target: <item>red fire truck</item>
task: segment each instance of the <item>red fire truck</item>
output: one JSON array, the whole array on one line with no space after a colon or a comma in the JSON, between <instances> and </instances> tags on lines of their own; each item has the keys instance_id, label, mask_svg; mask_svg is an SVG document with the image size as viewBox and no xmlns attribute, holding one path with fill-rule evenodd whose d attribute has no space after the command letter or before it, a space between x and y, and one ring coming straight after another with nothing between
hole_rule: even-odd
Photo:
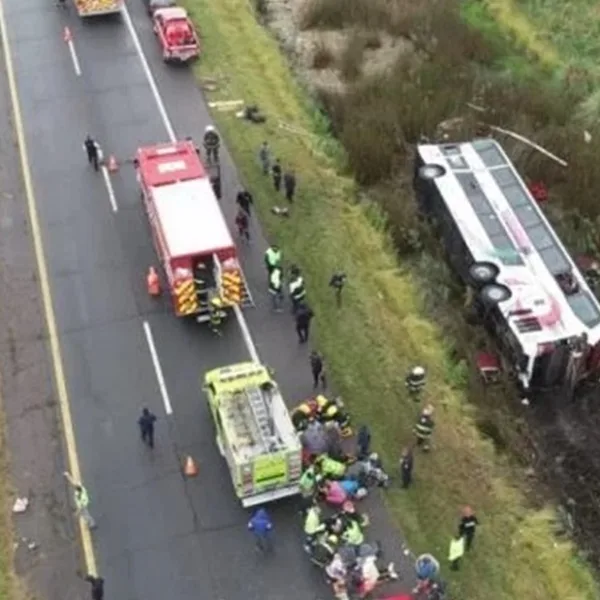
<instances>
[{"instance_id":1,"label":"red fire truck","mask_svg":"<svg viewBox=\"0 0 600 600\"><path fill-rule=\"evenodd\" d=\"M191 141L181 141L176 143L162 144L138 149L134 163L143 201L151 228L154 245L166 275L176 316L195 316L200 323L209 319L209 301L216 296L221 298L225 306L247 306L253 303L237 255L237 250L212 187L210 177L200 158L198 150Z\"/></svg>"}]
</instances>

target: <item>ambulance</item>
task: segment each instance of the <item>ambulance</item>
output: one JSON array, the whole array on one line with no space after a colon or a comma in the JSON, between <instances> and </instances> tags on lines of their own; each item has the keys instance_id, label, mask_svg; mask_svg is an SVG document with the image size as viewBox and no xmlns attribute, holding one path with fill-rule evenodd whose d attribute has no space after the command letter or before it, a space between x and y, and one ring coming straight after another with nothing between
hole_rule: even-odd
<instances>
[{"instance_id":1,"label":"ambulance","mask_svg":"<svg viewBox=\"0 0 600 600\"><path fill-rule=\"evenodd\" d=\"M302 467L302 446L278 386L267 367L254 362L247 362L211 370L204 375L203 386L215 425L217 445L229 468L235 493L245 508L263 504L298 494Z\"/></svg>"},{"instance_id":2,"label":"ambulance","mask_svg":"<svg viewBox=\"0 0 600 600\"><path fill-rule=\"evenodd\" d=\"M175 315L179 317L193 317L200 322L209 321L209 305L212 298L219 297L225 307L246 307L254 304L238 259L237 249L213 189L210 175L202 163L198 149L190 140L139 148L134 161L143 203L150 225L153 242L167 280Z\"/></svg>"}]
</instances>

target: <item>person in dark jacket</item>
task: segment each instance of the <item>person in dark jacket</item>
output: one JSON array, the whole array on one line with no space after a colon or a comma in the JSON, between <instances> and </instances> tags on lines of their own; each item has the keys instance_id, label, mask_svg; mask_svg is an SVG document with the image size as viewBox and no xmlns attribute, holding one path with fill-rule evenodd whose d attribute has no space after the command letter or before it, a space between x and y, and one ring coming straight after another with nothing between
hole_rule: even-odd
<instances>
[{"instance_id":1,"label":"person in dark jacket","mask_svg":"<svg viewBox=\"0 0 600 600\"><path fill-rule=\"evenodd\" d=\"M143 408L142 413L138 420L138 424L140 428L141 438L143 442L147 444L150 448L154 448L154 425L157 419L155 415L150 412L148 408Z\"/></svg>"},{"instance_id":2,"label":"person in dark jacket","mask_svg":"<svg viewBox=\"0 0 600 600\"><path fill-rule=\"evenodd\" d=\"M86 151L89 164L93 165L95 171L99 171L99 158L98 145L96 141L88 134L84 141L84 146Z\"/></svg>"},{"instance_id":3,"label":"person in dark jacket","mask_svg":"<svg viewBox=\"0 0 600 600\"><path fill-rule=\"evenodd\" d=\"M91 588L91 596L92 600L103 600L104 596L104 578L94 576L90 574L83 579L90 584Z\"/></svg>"},{"instance_id":4,"label":"person in dark jacket","mask_svg":"<svg viewBox=\"0 0 600 600\"><path fill-rule=\"evenodd\" d=\"M243 189L238 192L236 199L236 202L240 209L244 211L249 218L251 215L251 209L253 205L253 195L248 191Z\"/></svg>"},{"instance_id":5,"label":"person in dark jacket","mask_svg":"<svg viewBox=\"0 0 600 600\"><path fill-rule=\"evenodd\" d=\"M298 307L295 313L296 329L300 343L307 343L309 336L310 323L315 314L307 304L302 303Z\"/></svg>"},{"instance_id":6,"label":"person in dark jacket","mask_svg":"<svg viewBox=\"0 0 600 600\"><path fill-rule=\"evenodd\" d=\"M239 238L246 242L250 242L249 222L249 218L247 212L240 208L237 213L235 220L236 225L238 233Z\"/></svg>"},{"instance_id":7,"label":"person in dark jacket","mask_svg":"<svg viewBox=\"0 0 600 600\"><path fill-rule=\"evenodd\" d=\"M320 383L324 390L327 386L326 375L323 358L317 351L312 351L309 358L313 380L313 389L317 389Z\"/></svg>"},{"instance_id":8,"label":"person in dark jacket","mask_svg":"<svg viewBox=\"0 0 600 600\"><path fill-rule=\"evenodd\" d=\"M266 553L272 549L271 533L273 529L273 524L267 512L264 508L259 508L252 516L248 523L248 528L254 535L257 548L261 551Z\"/></svg>"},{"instance_id":9,"label":"person in dark jacket","mask_svg":"<svg viewBox=\"0 0 600 600\"><path fill-rule=\"evenodd\" d=\"M276 159L271 169L272 173L274 187L277 192L279 192L281 188L282 174L282 168L279 159Z\"/></svg>"},{"instance_id":10,"label":"person in dark jacket","mask_svg":"<svg viewBox=\"0 0 600 600\"><path fill-rule=\"evenodd\" d=\"M361 461L367 459L370 453L371 434L369 429L367 425L361 425L358 432L357 437L357 460Z\"/></svg>"},{"instance_id":11,"label":"person in dark jacket","mask_svg":"<svg viewBox=\"0 0 600 600\"><path fill-rule=\"evenodd\" d=\"M405 489L409 488L412 482L412 474L413 470L414 460L412 452L410 448L407 447L403 449L400 460L400 467L402 483L402 487Z\"/></svg>"},{"instance_id":12,"label":"person in dark jacket","mask_svg":"<svg viewBox=\"0 0 600 600\"><path fill-rule=\"evenodd\" d=\"M291 203L293 202L295 193L296 185L296 178L295 174L291 169L284 174L284 180L283 178L285 195L287 201Z\"/></svg>"},{"instance_id":13,"label":"person in dark jacket","mask_svg":"<svg viewBox=\"0 0 600 600\"><path fill-rule=\"evenodd\" d=\"M464 537L465 541L465 547L466 551L470 551L474 540L476 529L479 524L478 520L470 506L465 506L462 515L458 531L460 537Z\"/></svg>"}]
</instances>

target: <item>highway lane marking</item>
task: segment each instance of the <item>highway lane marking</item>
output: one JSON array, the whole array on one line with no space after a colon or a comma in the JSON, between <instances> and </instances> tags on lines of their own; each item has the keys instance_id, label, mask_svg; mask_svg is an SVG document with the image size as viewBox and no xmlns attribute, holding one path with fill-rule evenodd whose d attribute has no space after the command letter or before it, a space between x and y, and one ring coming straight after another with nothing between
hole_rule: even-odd
<instances>
[{"instance_id":1,"label":"highway lane marking","mask_svg":"<svg viewBox=\"0 0 600 600\"><path fill-rule=\"evenodd\" d=\"M172 415L173 411L165 381L161 365L156 348L152 331L148 321L143 321L143 327L150 353L161 395L165 409L167 415Z\"/></svg>"},{"instance_id":2,"label":"highway lane marking","mask_svg":"<svg viewBox=\"0 0 600 600\"><path fill-rule=\"evenodd\" d=\"M143 69L149 84L165 127L171 142L176 143L176 136L170 120L167 113L165 105L161 96L140 42L139 38L135 29L126 3L123 3L122 12L128 29L131 36L139 58L142 64Z\"/></svg>"},{"instance_id":3,"label":"highway lane marking","mask_svg":"<svg viewBox=\"0 0 600 600\"><path fill-rule=\"evenodd\" d=\"M40 225L29 162L18 90L8 35L8 29L2 0L0 0L0 32L14 119L14 123L17 139L30 223L47 327L54 373L67 452L68 468L75 480L82 481L76 441L58 333ZM90 533L79 518L80 532L87 571L92 574L97 574L96 560Z\"/></svg>"},{"instance_id":4,"label":"highway lane marking","mask_svg":"<svg viewBox=\"0 0 600 600\"><path fill-rule=\"evenodd\" d=\"M69 27L65 27L63 37L64 41L67 43L73 64L76 75L79 77L83 74L82 73L71 32Z\"/></svg>"},{"instance_id":5,"label":"highway lane marking","mask_svg":"<svg viewBox=\"0 0 600 600\"><path fill-rule=\"evenodd\" d=\"M134 26L126 4L125 2L122 9L126 24L135 46L137 54L140 59L145 74L151 89L164 125L172 143L177 141L174 129L171 122L165 107L165 104L160 93ZM254 362L260 362L259 356L247 323L240 306L234 306L234 313L243 337L245 345L250 356Z\"/></svg>"},{"instance_id":6,"label":"highway lane marking","mask_svg":"<svg viewBox=\"0 0 600 600\"><path fill-rule=\"evenodd\" d=\"M98 154L99 162L102 163L100 167L104 182L107 189L108 194L113 213L118 213L118 207L113 187L110 179L110 175L107 167L104 163L104 154L102 148L98 148Z\"/></svg>"}]
</instances>

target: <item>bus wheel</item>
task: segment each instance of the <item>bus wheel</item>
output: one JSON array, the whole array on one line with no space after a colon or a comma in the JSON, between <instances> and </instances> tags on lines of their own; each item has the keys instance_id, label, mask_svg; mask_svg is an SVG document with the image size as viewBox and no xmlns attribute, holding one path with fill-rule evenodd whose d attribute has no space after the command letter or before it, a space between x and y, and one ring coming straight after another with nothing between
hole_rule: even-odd
<instances>
[{"instance_id":1,"label":"bus wheel","mask_svg":"<svg viewBox=\"0 0 600 600\"><path fill-rule=\"evenodd\" d=\"M418 174L420 178L427 181L435 179L442 176L446 174L446 170L443 166L436 164L425 164L418 169Z\"/></svg>"},{"instance_id":2,"label":"bus wheel","mask_svg":"<svg viewBox=\"0 0 600 600\"><path fill-rule=\"evenodd\" d=\"M474 262L469 268L468 272L471 280L475 286L480 287L493 283L498 275L500 270L495 264L488 262Z\"/></svg>"},{"instance_id":3,"label":"bus wheel","mask_svg":"<svg viewBox=\"0 0 600 600\"><path fill-rule=\"evenodd\" d=\"M511 290L506 286L493 283L484 286L480 291L480 296L484 303L493 306L511 298L512 294Z\"/></svg>"}]
</instances>

